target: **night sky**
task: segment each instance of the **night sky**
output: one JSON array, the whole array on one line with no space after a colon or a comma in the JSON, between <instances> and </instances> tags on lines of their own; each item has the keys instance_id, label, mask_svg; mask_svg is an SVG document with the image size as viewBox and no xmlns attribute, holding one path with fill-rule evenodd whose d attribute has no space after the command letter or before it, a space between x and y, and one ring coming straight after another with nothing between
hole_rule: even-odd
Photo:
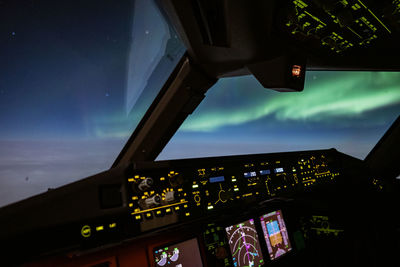
<instances>
[{"instance_id":1,"label":"night sky","mask_svg":"<svg viewBox=\"0 0 400 267\"><path fill-rule=\"evenodd\" d=\"M132 1L21 1L0 1L0 120L0 206L25 198L105 170L110 167L161 86L159 84L176 63L183 51L175 36L162 21L151 1L140 0L134 5ZM374 73L310 72L307 76L305 90L301 93L280 93L262 88L253 77L222 79L207 93L207 97L185 123L160 155L158 159L253 153L260 153L334 147L362 160L400 113L400 73Z\"/></svg>"},{"instance_id":2,"label":"night sky","mask_svg":"<svg viewBox=\"0 0 400 267\"><path fill-rule=\"evenodd\" d=\"M258 153L334 148L363 160L400 113L400 73L358 72L307 72L305 90L300 93L282 93L265 89L251 76L222 79L207 93L207 97L193 114L185 122L160 155L159 159L201 156Z\"/></svg>"}]
</instances>

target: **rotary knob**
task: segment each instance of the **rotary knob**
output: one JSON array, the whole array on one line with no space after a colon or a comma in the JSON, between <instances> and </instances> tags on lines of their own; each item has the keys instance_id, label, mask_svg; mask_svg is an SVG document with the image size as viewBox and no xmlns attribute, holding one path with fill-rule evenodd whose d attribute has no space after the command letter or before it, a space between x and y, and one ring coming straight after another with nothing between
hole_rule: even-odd
<instances>
[{"instance_id":1,"label":"rotary knob","mask_svg":"<svg viewBox=\"0 0 400 267\"><path fill-rule=\"evenodd\" d=\"M173 191L168 191L165 195L165 200L169 203L173 202L174 200L175 202L175 192Z\"/></svg>"},{"instance_id":2,"label":"rotary knob","mask_svg":"<svg viewBox=\"0 0 400 267\"><path fill-rule=\"evenodd\" d=\"M145 200L145 205L148 207L156 206L160 204L161 203L161 199L160 195L157 194L153 196L146 199Z\"/></svg>"},{"instance_id":3,"label":"rotary knob","mask_svg":"<svg viewBox=\"0 0 400 267\"><path fill-rule=\"evenodd\" d=\"M153 179L149 177L146 178L139 183L138 188L141 191L145 191L152 187L154 183Z\"/></svg>"}]
</instances>

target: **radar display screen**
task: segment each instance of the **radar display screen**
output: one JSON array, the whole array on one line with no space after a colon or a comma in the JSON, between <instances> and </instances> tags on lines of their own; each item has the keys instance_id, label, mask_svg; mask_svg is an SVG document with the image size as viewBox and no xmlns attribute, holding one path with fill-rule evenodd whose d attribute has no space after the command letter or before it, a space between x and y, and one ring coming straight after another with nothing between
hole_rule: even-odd
<instances>
[{"instance_id":1,"label":"radar display screen","mask_svg":"<svg viewBox=\"0 0 400 267\"><path fill-rule=\"evenodd\" d=\"M279 210L266 214L260 217L260 220L264 235L267 245L268 250L271 260L274 260L290 251L292 248L289 240L287 231L281 210Z\"/></svg>"},{"instance_id":2,"label":"radar display screen","mask_svg":"<svg viewBox=\"0 0 400 267\"><path fill-rule=\"evenodd\" d=\"M255 220L251 219L244 222L234 225L230 226L225 229L227 234L228 241L232 255L233 265L236 267L245 267L260 266L264 265L264 262L262 254L256 229L255 228L254 221Z\"/></svg>"},{"instance_id":3,"label":"radar display screen","mask_svg":"<svg viewBox=\"0 0 400 267\"><path fill-rule=\"evenodd\" d=\"M201 267L203 266L197 239L193 237L193 239L188 240L172 245L156 249L153 251L153 255L156 266L175 267Z\"/></svg>"}]
</instances>

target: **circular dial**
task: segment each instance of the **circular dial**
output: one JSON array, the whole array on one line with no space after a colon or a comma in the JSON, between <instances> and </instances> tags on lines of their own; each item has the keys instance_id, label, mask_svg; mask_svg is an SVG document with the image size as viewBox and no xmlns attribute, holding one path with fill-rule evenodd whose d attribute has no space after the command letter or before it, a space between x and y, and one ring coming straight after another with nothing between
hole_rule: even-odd
<instances>
[{"instance_id":1,"label":"circular dial","mask_svg":"<svg viewBox=\"0 0 400 267\"><path fill-rule=\"evenodd\" d=\"M254 220L248 220L246 222L226 228L226 230L228 237L233 260L236 265L234 266L259 266L263 261L257 233L254 224Z\"/></svg>"},{"instance_id":2,"label":"circular dial","mask_svg":"<svg viewBox=\"0 0 400 267\"><path fill-rule=\"evenodd\" d=\"M150 188L151 188L154 183L153 179L149 177L146 178L140 182L138 186L139 190L144 191L145 191Z\"/></svg>"}]
</instances>

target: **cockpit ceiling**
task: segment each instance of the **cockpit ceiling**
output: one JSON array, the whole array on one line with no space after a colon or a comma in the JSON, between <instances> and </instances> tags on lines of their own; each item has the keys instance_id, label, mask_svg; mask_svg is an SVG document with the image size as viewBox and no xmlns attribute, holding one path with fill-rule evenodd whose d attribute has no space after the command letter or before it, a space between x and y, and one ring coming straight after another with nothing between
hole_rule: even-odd
<instances>
[{"instance_id":1,"label":"cockpit ceiling","mask_svg":"<svg viewBox=\"0 0 400 267\"><path fill-rule=\"evenodd\" d=\"M334 0L254 1L200 0L183 2L175 0L167 0L161 4L184 41L190 55L198 65L202 66L203 70L215 77L222 77L246 74L246 66L253 63L266 61L284 54L299 54L308 56L308 69L318 70L322 69L383 70L399 70L397 45L400 40L400 0L369 1L365 0Z\"/></svg>"}]
</instances>

